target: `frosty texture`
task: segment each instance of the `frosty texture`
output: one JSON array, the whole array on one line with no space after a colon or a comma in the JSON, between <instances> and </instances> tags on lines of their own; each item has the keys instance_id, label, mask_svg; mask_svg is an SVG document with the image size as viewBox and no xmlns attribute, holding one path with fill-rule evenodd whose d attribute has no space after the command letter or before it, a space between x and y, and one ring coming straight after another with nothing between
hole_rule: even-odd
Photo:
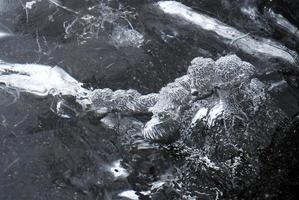
<instances>
[{"instance_id":1,"label":"frosty texture","mask_svg":"<svg viewBox=\"0 0 299 200\"><path fill-rule=\"evenodd\" d=\"M130 114L139 113L152 115L151 119L145 124L142 132L145 138L155 141L163 141L170 142L177 138L181 132L201 124L210 128L224 119L227 124L224 124L225 129L231 129L236 121L241 120L245 128L241 131L246 131L254 116L268 99L265 93L265 85L257 79L253 79L254 71L254 67L250 64L243 61L235 55L222 57L215 61L211 59L200 57L193 59L187 71L187 75L178 78L161 89L159 93L155 93L144 95L135 90L119 90L113 91L108 88L91 91L81 87L82 84L74 79L59 67L52 67L41 65L29 65L11 64L3 62L0 65L0 81L8 86L20 89L27 92L42 96L50 94L55 96L60 95L70 95L76 97L76 101L81 104L83 108L94 111L99 114L105 114L115 112ZM70 116L63 110L74 110L62 99L53 110L61 116Z\"/></svg>"},{"instance_id":2,"label":"frosty texture","mask_svg":"<svg viewBox=\"0 0 299 200\"><path fill-rule=\"evenodd\" d=\"M162 88L158 94L142 95L134 90L121 90L113 91L109 89L95 90L91 97L92 105L92 109L103 112L110 112L114 111L132 113L144 113L148 112L152 113L152 117L145 125L143 132L144 137L154 141L170 141L178 136L179 130L186 127L180 126L186 122L184 116L187 112L189 116L195 116L190 122L190 125L194 126L205 119L208 125L211 127L220 116L228 118L234 114L237 118L246 118L251 113L257 112L262 104L266 99L264 92L264 85L257 79L250 79L254 73L254 67L250 64L243 61L235 55L222 57L216 61L210 59L198 57L194 59L188 69L187 74L179 78ZM242 109L243 104L247 110Z\"/></svg>"}]
</instances>

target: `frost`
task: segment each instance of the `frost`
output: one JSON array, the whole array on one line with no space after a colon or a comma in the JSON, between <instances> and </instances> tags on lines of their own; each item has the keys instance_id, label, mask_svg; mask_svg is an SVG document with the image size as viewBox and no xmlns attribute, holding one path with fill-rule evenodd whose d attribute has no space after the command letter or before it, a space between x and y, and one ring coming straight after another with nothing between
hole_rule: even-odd
<instances>
[{"instance_id":1,"label":"frost","mask_svg":"<svg viewBox=\"0 0 299 200\"><path fill-rule=\"evenodd\" d=\"M84 44L87 39L94 38L98 39L103 31L108 32L111 36L111 42L120 45L134 45L140 46L143 41L143 37L140 33L135 30L130 21L130 19L135 18L135 12L128 7L123 7L120 3L118 8L113 8L103 1L98 4L88 8L88 13L78 15L72 20L64 22L65 34L65 38L77 37L79 44ZM113 27L112 32L109 30ZM129 29L123 28L125 27L129 27Z\"/></svg>"},{"instance_id":2,"label":"frost","mask_svg":"<svg viewBox=\"0 0 299 200\"><path fill-rule=\"evenodd\" d=\"M203 118L207 116L208 112L208 109L204 107L202 108L200 108L192 119L191 124L193 126L199 121L203 119Z\"/></svg>"},{"instance_id":3,"label":"frost","mask_svg":"<svg viewBox=\"0 0 299 200\"><path fill-rule=\"evenodd\" d=\"M142 34L141 34L137 31L133 29L130 29L122 27L115 27L112 33L111 38L113 44L117 47L139 47L143 44L144 40L144 38Z\"/></svg>"},{"instance_id":4,"label":"frost","mask_svg":"<svg viewBox=\"0 0 299 200\"><path fill-rule=\"evenodd\" d=\"M254 112L258 111L261 105L262 107L264 101L265 102L266 100L265 85L257 79L252 79L248 87L247 88L247 93L250 99L252 99L253 106Z\"/></svg>"},{"instance_id":5,"label":"frost","mask_svg":"<svg viewBox=\"0 0 299 200\"><path fill-rule=\"evenodd\" d=\"M126 190L128 191L124 191L118 194L119 197L127 198L128 199L133 200L137 200L140 198L138 197L140 196L136 195L136 191L132 190Z\"/></svg>"},{"instance_id":6,"label":"frost","mask_svg":"<svg viewBox=\"0 0 299 200\"><path fill-rule=\"evenodd\" d=\"M241 123L247 128L238 131L247 131L249 125L254 118L255 113L261 108L268 99L266 94L265 85L257 79L251 78L255 70L253 66L234 55L222 57L215 61L208 59L199 57L194 59L187 71L187 75L178 78L161 89L159 93L155 93L144 95L135 90L118 90L114 91L108 88L91 91L83 88L81 83L77 81L60 68L41 65L25 64L22 65L18 64L0 63L0 81L10 87L38 95L43 96L50 94L54 96L61 95L62 97L69 95L74 96L77 102L81 104L83 108L93 111L100 115L117 112L128 114L152 114L151 119L146 122L142 130L144 137L153 141L165 141L169 142L178 138L179 134L190 127L196 127L197 123L201 123L209 128L216 126L224 119L224 128L226 132L233 130L236 123ZM68 118L72 116L77 116L80 110L76 109L74 103L70 104L63 99L58 100L51 109L60 116ZM118 122L114 115L108 115L101 120L108 128L115 128ZM121 130L127 130L124 126ZM122 123L127 124L124 120Z\"/></svg>"}]
</instances>

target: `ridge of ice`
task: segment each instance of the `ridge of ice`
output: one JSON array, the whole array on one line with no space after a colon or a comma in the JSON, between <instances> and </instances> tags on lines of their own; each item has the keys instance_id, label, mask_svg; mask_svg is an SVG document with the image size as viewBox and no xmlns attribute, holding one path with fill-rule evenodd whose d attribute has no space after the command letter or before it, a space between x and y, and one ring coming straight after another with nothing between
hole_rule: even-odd
<instances>
[{"instance_id":1,"label":"ridge of ice","mask_svg":"<svg viewBox=\"0 0 299 200\"><path fill-rule=\"evenodd\" d=\"M298 57L295 52L290 50L286 47L280 44L269 39L261 38L257 39L253 38L250 34L246 34L222 22L207 15L199 13L194 11L190 8L179 2L173 1L160 1L156 3L156 4L160 10L167 14L172 15L191 23L195 25L199 28L204 30L208 32L212 32L218 36L222 41L228 45L234 45L234 47L241 50L246 53L250 55L258 58L263 55L267 58L278 58L291 64L296 66L298 63Z\"/></svg>"},{"instance_id":2,"label":"ridge of ice","mask_svg":"<svg viewBox=\"0 0 299 200\"><path fill-rule=\"evenodd\" d=\"M0 81L9 87L16 88L22 91L41 96L52 95L70 95L75 97L77 102L91 110L99 114L103 114L112 112L131 113L151 113L152 117L143 127L142 132L145 138L156 141L175 138L185 120L184 115L195 116L190 121L191 127L206 117L206 122L209 127L213 126L219 116L225 118L242 111L234 98L239 95L245 103L253 107L253 112L258 111L260 106L266 100L265 93L264 84L257 79L250 79L254 72L254 67L250 64L243 61L235 55L222 57L215 61L208 59L199 57L194 59L188 69L187 74L166 85L159 92L146 95L141 94L135 90L119 90L113 91L108 88L91 91L83 88L81 83L76 80L62 69L56 66L52 67L43 65L31 64L13 64L2 62L0 64ZM56 110L59 116L70 117L61 110L61 102L58 102ZM109 118L102 118L102 122L112 129L114 122ZM199 108L194 108L195 102L201 102L202 98L206 100L205 104L198 103ZM66 103L64 108L72 110Z\"/></svg>"}]
</instances>

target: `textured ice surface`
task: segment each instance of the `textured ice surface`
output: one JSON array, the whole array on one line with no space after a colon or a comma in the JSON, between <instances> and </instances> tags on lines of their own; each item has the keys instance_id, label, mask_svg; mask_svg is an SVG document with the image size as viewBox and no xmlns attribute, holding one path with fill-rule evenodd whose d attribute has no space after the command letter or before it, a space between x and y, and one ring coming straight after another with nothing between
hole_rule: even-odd
<instances>
[{"instance_id":1,"label":"textured ice surface","mask_svg":"<svg viewBox=\"0 0 299 200\"><path fill-rule=\"evenodd\" d=\"M92 6L88 8L86 13L82 14L63 6L57 1L52 1L52 3L69 11L77 14L75 18L69 21L64 21L65 37L66 38L76 37L82 46L88 39L101 37L103 35L103 31L109 33L111 41L115 46L120 47L127 47L131 46L138 47L143 43L143 35L136 30L135 30L130 21L134 16L134 11L132 11L128 8L124 8L120 2L117 9L109 5L111 3L108 1L102 1L97 4Z\"/></svg>"},{"instance_id":2,"label":"textured ice surface","mask_svg":"<svg viewBox=\"0 0 299 200\"><path fill-rule=\"evenodd\" d=\"M31 2L26 2L25 7L25 8L30 9L32 9L34 5L35 3L36 5L36 1L29 1Z\"/></svg>"},{"instance_id":3,"label":"textured ice surface","mask_svg":"<svg viewBox=\"0 0 299 200\"><path fill-rule=\"evenodd\" d=\"M144 38L142 34L135 30L130 28L119 27L115 27L111 35L111 39L113 44L117 47L140 47L144 41Z\"/></svg>"},{"instance_id":4,"label":"textured ice surface","mask_svg":"<svg viewBox=\"0 0 299 200\"><path fill-rule=\"evenodd\" d=\"M89 91L81 87L83 85L76 80L59 67L53 67L44 65L30 64L14 64L2 62L0 64L0 82L10 87L19 89L19 90L41 96L52 95L70 95L76 97L83 105L88 103L88 98L86 98Z\"/></svg>"},{"instance_id":5,"label":"textured ice surface","mask_svg":"<svg viewBox=\"0 0 299 200\"><path fill-rule=\"evenodd\" d=\"M210 127L214 126L219 118L222 118L232 122L236 119L242 119L247 120L249 115L258 111L263 103L267 100L265 93L265 86L257 79L252 79L254 72L254 67L250 64L243 61L235 55L222 57L215 61L214 60L200 57L193 59L187 71L187 75L178 78L161 89L159 93L155 93L144 95L135 90L118 90L114 91L108 88L91 91L82 88L80 83L74 79L59 67L52 67L39 65L19 64L15 64L1 63L0 68L1 72L0 81L11 87L20 89L20 90L39 95L71 95L77 98L78 102L101 115L113 112L126 113L152 114L151 118L144 126L142 132L145 138L155 141L172 141L178 138L180 132L196 125L196 123L205 123ZM66 110L76 115L76 110L71 108L62 98L55 105L54 111L60 116L68 118L71 114L67 114ZM112 118L103 118L102 122L112 129L115 126ZM194 116L193 119L188 119L184 116ZM245 111L242 106L246 107ZM189 121L188 125L184 124Z\"/></svg>"},{"instance_id":6,"label":"textured ice surface","mask_svg":"<svg viewBox=\"0 0 299 200\"><path fill-rule=\"evenodd\" d=\"M36 2L28 11L28 22L23 6L32 0L8 0L0 3L14 2L18 8L14 10L4 8L9 15L2 16L0 21L14 31L14 37L1 38L1 58L13 63L38 63L53 66L58 65L88 88L112 88L87 91L87 96L95 101L85 109L92 112L81 112L75 96L56 93L41 97L24 93L28 84L23 84L21 88L0 86L0 138L1 159L0 199L62 199L66 200L125 199L129 198L150 199L254 199L260 191L262 200L265 194L272 200L272 194L280 193L291 168L296 172L297 156L288 150L298 148L296 132L275 131L284 115L276 106L286 106L292 115L298 112L298 98L290 98L290 92L298 97L298 82L292 72L285 74L278 71L262 57L260 63L237 51L243 59L252 61L257 67L274 69L276 74L253 75L253 67L233 56L217 61L220 56L235 51L236 42L225 44L213 32L198 30L196 25L158 10L158 6L151 6L153 1L83 0L58 0L56 5L46 0ZM247 27L255 24L238 14L239 4L249 3L258 6L260 1L184 0L187 5L214 18L219 19L243 32L271 37L273 26L268 33L259 21L264 18L263 13L257 13L257 27ZM128 30L137 30L144 35L145 41L141 48L131 47L117 48L111 42L113 32L118 25ZM129 23L121 17L126 17L118 3L132 6L139 16L133 20L128 16ZM7 71L6 78L17 75L18 80L27 74ZM178 140L169 145L153 143L152 140L174 141L179 134ZM285 38L279 42L292 48L286 41L289 34L276 36ZM214 60L199 57L190 62L196 56L210 57ZM143 132L151 140L144 140ZM110 6L98 6L102 2ZM49 106L57 115L50 113ZM268 20L268 26L275 25ZM287 141L280 137L288 137Z\"/></svg>"},{"instance_id":7,"label":"textured ice surface","mask_svg":"<svg viewBox=\"0 0 299 200\"><path fill-rule=\"evenodd\" d=\"M292 51L280 44L269 39L261 38L256 39L249 34L243 33L232 27L231 27L216 19L200 13L194 11L190 8L178 2L174 1L161 1L156 4L163 12L174 17L184 20L197 26L201 30L214 34L216 38L220 38L223 43L227 45L231 45L235 48L247 54L259 59L261 58L270 59L276 58L289 63L289 64L296 65L298 64L298 57L295 52Z\"/></svg>"},{"instance_id":8,"label":"textured ice surface","mask_svg":"<svg viewBox=\"0 0 299 200\"><path fill-rule=\"evenodd\" d=\"M129 177L129 174L127 170L121 166L121 160L116 160L118 161L113 162L111 166L107 166L107 170L112 174L116 181L118 179L123 179L127 177L128 175Z\"/></svg>"},{"instance_id":9,"label":"textured ice surface","mask_svg":"<svg viewBox=\"0 0 299 200\"><path fill-rule=\"evenodd\" d=\"M112 91L111 89L105 88L107 89L97 89L92 92L90 98L92 102L92 106L91 104L92 109L101 113L101 111L106 112L110 112L114 111L118 112L137 113L148 112L148 109L155 104L156 100L156 94L143 95L143 97L138 91L134 90L120 90Z\"/></svg>"},{"instance_id":10,"label":"textured ice surface","mask_svg":"<svg viewBox=\"0 0 299 200\"><path fill-rule=\"evenodd\" d=\"M283 16L274 12L273 9L266 9L265 12L267 14L265 14L268 18L268 19L272 21L274 26L276 26L276 28L284 30L287 33L296 38L296 40L299 40L299 33L298 28L289 21Z\"/></svg>"},{"instance_id":11,"label":"textured ice surface","mask_svg":"<svg viewBox=\"0 0 299 200\"><path fill-rule=\"evenodd\" d=\"M119 197L121 197L132 200L137 200L140 198L138 197L140 196L136 195L136 191L132 190L127 190L129 191L124 191L118 194Z\"/></svg>"}]
</instances>

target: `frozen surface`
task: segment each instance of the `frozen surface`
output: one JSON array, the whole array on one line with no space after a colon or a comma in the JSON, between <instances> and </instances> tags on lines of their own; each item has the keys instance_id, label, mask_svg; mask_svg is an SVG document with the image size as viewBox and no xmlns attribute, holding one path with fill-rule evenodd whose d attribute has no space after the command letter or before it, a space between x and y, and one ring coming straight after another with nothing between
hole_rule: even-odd
<instances>
[{"instance_id":1,"label":"frozen surface","mask_svg":"<svg viewBox=\"0 0 299 200\"><path fill-rule=\"evenodd\" d=\"M293 189L298 186L298 148L299 78L297 55L299 51L297 34L299 8L295 1L287 0L260 1L186 0L181 1L123 0L71 0L10 0L0 2L0 199L103 200L145 199L189 199L294 199Z\"/></svg>"},{"instance_id":2,"label":"frozen surface","mask_svg":"<svg viewBox=\"0 0 299 200\"><path fill-rule=\"evenodd\" d=\"M174 1L161 1L156 4L162 11L166 13L187 21L195 25L200 29L205 31L215 33L216 37L221 38L222 42L229 44L239 49L245 53L257 58L261 57L265 57L266 59L277 58L285 61L289 63L294 65L298 65L298 58L295 52L293 52L280 44L267 39L262 38L256 39L248 33L243 33L227 25L216 19L200 13L194 11L190 8L178 2Z\"/></svg>"},{"instance_id":3,"label":"frozen surface","mask_svg":"<svg viewBox=\"0 0 299 200\"><path fill-rule=\"evenodd\" d=\"M78 82L63 70L61 68L42 65L32 64L13 64L2 62L0 64L0 72L1 76L0 81L10 87L20 89L20 90L40 96L53 95L71 95L77 97L78 101L82 101L83 106L89 103L88 101L87 94L90 92L81 87L82 83Z\"/></svg>"},{"instance_id":4,"label":"frozen surface","mask_svg":"<svg viewBox=\"0 0 299 200\"><path fill-rule=\"evenodd\" d=\"M190 124L193 126L205 119L210 127L215 126L217 120L222 118L225 120L235 120L231 116L236 115L237 119L249 120L248 115L257 113L262 108L264 103L268 100L264 92L267 88L257 79L250 79L254 74L254 67L250 64L243 61L235 55L220 58L216 61L204 58L195 58L188 69L187 74L170 83L161 89L159 93L155 94L141 95L137 90L119 90L113 91L109 88L90 91L81 87L82 84L74 79L59 67L53 67L37 65L19 64L11 65L7 63L2 63L0 81L10 87L18 89L30 93L43 96L50 94L54 96L59 95L70 95L75 97L77 102L81 103L83 108L90 107L90 109L98 114L105 114L115 112L130 114L138 113L142 114L151 113L152 117L144 126L142 132L145 138L155 141L163 141L167 142L176 140L181 129L188 129L189 125L181 124L187 120L183 117L185 113L192 116L195 115L195 119L192 119ZM58 100L56 108L57 115L67 118L71 117L67 113L64 114L63 105L68 108L64 100ZM113 122L109 118L101 120L108 127L114 128ZM197 114L191 113L195 104L197 107ZM272 123L271 116L264 123ZM229 125L226 129L234 128ZM246 110L241 106L247 106ZM249 121L243 123L253 123Z\"/></svg>"},{"instance_id":5,"label":"frozen surface","mask_svg":"<svg viewBox=\"0 0 299 200\"><path fill-rule=\"evenodd\" d=\"M144 40L143 35L141 35L138 31L121 27L115 27L112 33L111 38L114 45L118 47L128 47L132 46L135 47L139 47L143 44Z\"/></svg>"}]
</instances>

